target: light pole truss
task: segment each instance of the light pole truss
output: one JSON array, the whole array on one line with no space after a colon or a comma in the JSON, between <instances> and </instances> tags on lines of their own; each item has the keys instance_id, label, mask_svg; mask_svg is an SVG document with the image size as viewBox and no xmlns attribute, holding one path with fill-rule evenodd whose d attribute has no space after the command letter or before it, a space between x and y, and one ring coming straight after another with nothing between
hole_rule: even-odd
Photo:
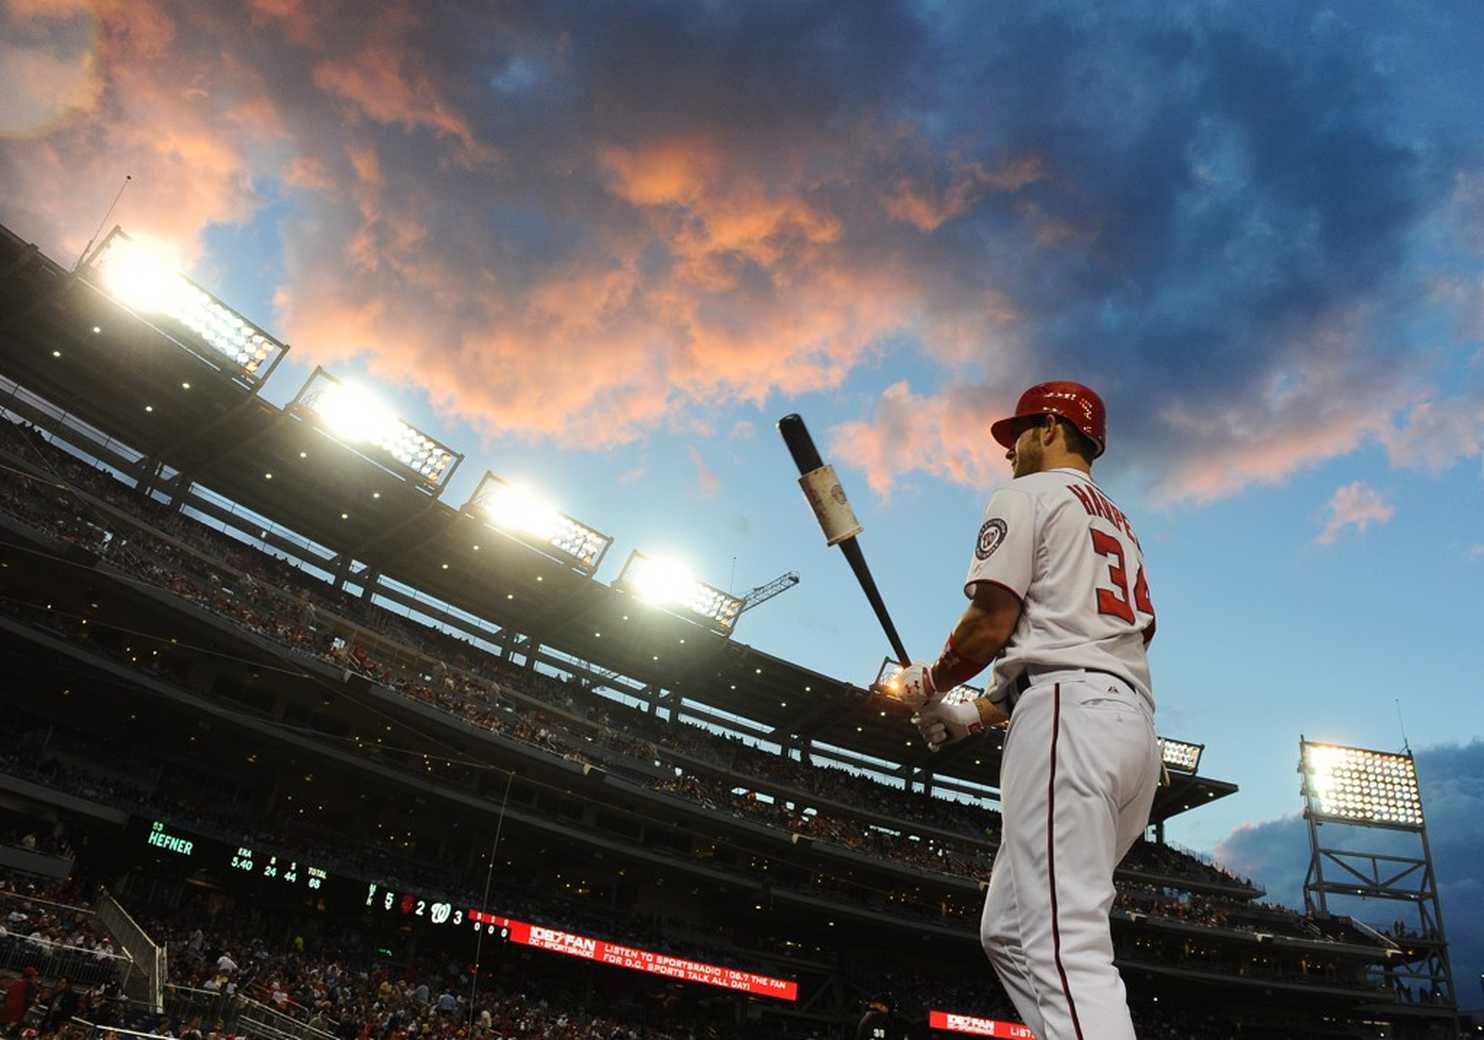
<instances>
[{"instance_id":1,"label":"light pole truss","mask_svg":"<svg viewBox=\"0 0 1484 1040\"><path fill-rule=\"evenodd\" d=\"M1300 770L1311 854L1304 885L1305 908L1316 917L1330 917L1332 902L1385 900L1397 907L1396 915L1381 932L1393 944L1372 968L1373 975L1399 993L1405 987L1408 1000L1450 1007L1457 1004L1436 877L1412 753L1393 753L1300 740Z\"/></svg>"}]
</instances>

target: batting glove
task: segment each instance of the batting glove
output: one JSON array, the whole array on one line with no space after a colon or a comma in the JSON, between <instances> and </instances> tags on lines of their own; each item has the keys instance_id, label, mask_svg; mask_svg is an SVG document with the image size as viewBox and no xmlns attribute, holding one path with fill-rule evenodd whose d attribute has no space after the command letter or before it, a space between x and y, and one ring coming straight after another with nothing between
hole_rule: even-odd
<instances>
[{"instance_id":1,"label":"batting glove","mask_svg":"<svg viewBox=\"0 0 1484 1040\"><path fill-rule=\"evenodd\" d=\"M920 733L932 751L938 751L943 747L959 741L985 728L975 702L940 703L922 709L913 718Z\"/></svg>"},{"instance_id":2,"label":"batting glove","mask_svg":"<svg viewBox=\"0 0 1484 1040\"><path fill-rule=\"evenodd\" d=\"M914 711L935 704L942 699L936 688L931 673L931 666L923 663L914 663L904 668L886 683L887 694Z\"/></svg>"}]
</instances>

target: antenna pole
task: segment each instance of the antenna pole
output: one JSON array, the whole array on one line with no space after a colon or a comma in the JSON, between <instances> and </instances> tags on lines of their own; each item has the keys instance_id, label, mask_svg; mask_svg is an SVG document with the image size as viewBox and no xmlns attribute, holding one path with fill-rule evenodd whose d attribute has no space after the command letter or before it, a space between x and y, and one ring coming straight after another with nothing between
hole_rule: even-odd
<instances>
[{"instance_id":1,"label":"antenna pole","mask_svg":"<svg viewBox=\"0 0 1484 1040\"><path fill-rule=\"evenodd\" d=\"M98 238L128 185L132 179L132 175L126 175L117 193L94 233L80 254L77 262L74 266L74 273L79 269Z\"/></svg>"}]
</instances>

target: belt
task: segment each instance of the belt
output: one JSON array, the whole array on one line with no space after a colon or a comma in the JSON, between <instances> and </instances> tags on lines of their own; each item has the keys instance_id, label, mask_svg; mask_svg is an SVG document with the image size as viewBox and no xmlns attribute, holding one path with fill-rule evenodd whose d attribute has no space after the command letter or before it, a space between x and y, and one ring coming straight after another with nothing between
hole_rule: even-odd
<instances>
[{"instance_id":1,"label":"belt","mask_svg":"<svg viewBox=\"0 0 1484 1040\"><path fill-rule=\"evenodd\" d=\"M1101 669L1078 667L1063 667L1059 668L1048 669L1036 674L1050 674L1058 672L1078 672L1107 675L1127 685L1128 680L1122 676L1107 670ZM1015 700L1025 693L1036 681L1033 677L1031 671L1027 668L1013 683L1013 691Z\"/></svg>"}]
</instances>

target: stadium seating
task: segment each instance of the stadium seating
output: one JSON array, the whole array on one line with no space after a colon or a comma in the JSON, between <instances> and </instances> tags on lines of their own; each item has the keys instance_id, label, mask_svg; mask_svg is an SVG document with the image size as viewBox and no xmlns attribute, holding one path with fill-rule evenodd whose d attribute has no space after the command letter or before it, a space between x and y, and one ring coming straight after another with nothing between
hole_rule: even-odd
<instances>
[{"instance_id":1,"label":"stadium seating","mask_svg":"<svg viewBox=\"0 0 1484 1040\"><path fill-rule=\"evenodd\" d=\"M573 682L519 668L464 641L334 589L281 559L129 493L119 481L11 422L0 426L0 459L13 462L12 477L0 486L0 514L281 648L368 678L379 687L552 759L605 768L628 783L717 815L741 820L966 889L988 878L998 837L997 813L916 793L869 775L786 757L739 737L684 724L669 726ZM211 1001L241 996L334 1036L525 1037L621 1036L633 1028L650 1038L744 1035L729 1004L709 1014L690 1001L667 1015L659 998L632 1009L552 971L532 997L514 980L500 980L474 1008L472 1034L463 970L381 955L353 930L328 937L294 920L226 909L180 906L141 915L152 932L169 943L182 1015L146 1024L182 1035L212 1032ZM1228 941L1264 933L1340 948L1365 937L1319 924L1283 907L1253 902L1254 884L1181 850L1141 842L1122 867L1114 917L1135 932L1120 932L1120 956L1150 963L1220 969L1252 977L1366 989L1373 984L1325 954L1243 958ZM169 769L52 727L42 751L20 738L0 748L0 771L135 814L153 816L235 841L244 831L241 814L216 804L194 775L171 779ZM722 936L682 939L655 922L572 898L530 879L503 879L491 890L502 906L517 908L529 919L669 952L721 961L738 953ZM443 863L379 845L338 840L315 846L253 823L253 844L324 862L348 876L379 877L480 902L489 897ZM972 969L931 978L857 966L853 982L862 993L891 987L922 1001L1010 1017L1003 997L980 961ZM807 878L807 890L908 918L945 922L971 935L978 900L879 888L820 870ZM179 667L135 650L126 636L37 606L0 599L0 614L63 636L153 679L189 685ZM1144 1002L1137 1008L1144 1036L1234 1036L1229 1020ZM755 1035L786 1037L794 1027L771 1018ZM477 777L450 767L438 782L472 785ZM127 1010L94 1009L95 1021L125 1022ZM455 1011L437 1010L443 991L450 991ZM28 729L23 709L15 732Z\"/></svg>"}]
</instances>

